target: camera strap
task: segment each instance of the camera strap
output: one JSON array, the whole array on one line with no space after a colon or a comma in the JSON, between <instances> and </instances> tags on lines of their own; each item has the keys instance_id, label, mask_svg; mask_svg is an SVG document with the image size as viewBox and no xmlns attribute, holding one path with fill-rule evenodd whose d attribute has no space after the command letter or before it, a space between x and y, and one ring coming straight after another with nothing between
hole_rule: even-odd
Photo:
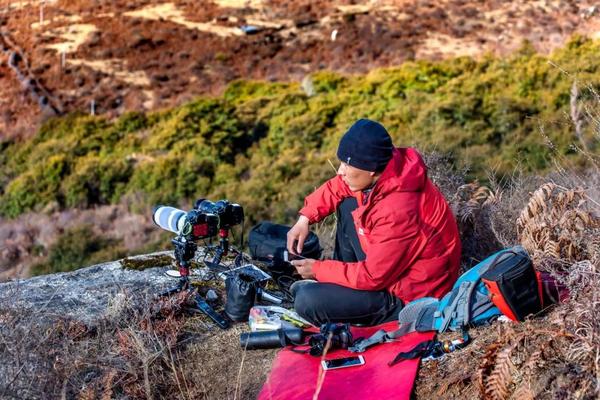
<instances>
[{"instance_id":1,"label":"camera strap","mask_svg":"<svg viewBox=\"0 0 600 400\"><path fill-rule=\"evenodd\" d=\"M401 327L401 328L395 331L387 332L385 330L381 329L376 332L371 336L367 338L360 338L355 341L352 346L348 348L348 350L355 353L359 353L364 352L367 348L372 346L376 344L394 342L398 338L403 336L410 332L405 328Z\"/></svg>"},{"instance_id":2,"label":"camera strap","mask_svg":"<svg viewBox=\"0 0 600 400\"><path fill-rule=\"evenodd\" d=\"M435 346L436 342L435 340L428 340L418 344L412 349L406 352L401 352L390 362L388 364L390 367L402 361L407 360L418 358L428 355L432 352Z\"/></svg>"}]
</instances>

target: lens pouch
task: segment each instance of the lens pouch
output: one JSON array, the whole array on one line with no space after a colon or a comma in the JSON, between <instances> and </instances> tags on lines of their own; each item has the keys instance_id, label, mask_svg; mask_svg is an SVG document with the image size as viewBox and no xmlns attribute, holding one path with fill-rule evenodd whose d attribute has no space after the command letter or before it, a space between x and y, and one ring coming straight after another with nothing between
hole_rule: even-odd
<instances>
[{"instance_id":1,"label":"lens pouch","mask_svg":"<svg viewBox=\"0 0 600 400\"><path fill-rule=\"evenodd\" d=\"M227 276L225 283L227 296L225 311L229 318L236 322L240 322L247 321L251 309L254 304L256 297L257 289L255 281L252 277L242 273Z\"/></svg>"}]
</instances>

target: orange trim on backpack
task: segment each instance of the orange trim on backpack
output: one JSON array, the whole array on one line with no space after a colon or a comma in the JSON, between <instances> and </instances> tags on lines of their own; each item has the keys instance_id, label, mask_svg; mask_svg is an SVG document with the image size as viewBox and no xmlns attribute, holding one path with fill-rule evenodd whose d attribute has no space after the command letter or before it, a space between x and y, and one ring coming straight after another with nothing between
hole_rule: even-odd
<instances>
[{"instance_id":1,"label":"orange trim on backpack","mask_svg":"<svg viewBox=\"0 0 600 400\"><path fill-rule=\"evenodd\" d=\"M514 321L519 321L515 315L510 307L506 302L501 292L497 282L482 279L488 289L490 298L493 303L497 306L500 311L510 319Z\"/></svg>"}]
</instances>

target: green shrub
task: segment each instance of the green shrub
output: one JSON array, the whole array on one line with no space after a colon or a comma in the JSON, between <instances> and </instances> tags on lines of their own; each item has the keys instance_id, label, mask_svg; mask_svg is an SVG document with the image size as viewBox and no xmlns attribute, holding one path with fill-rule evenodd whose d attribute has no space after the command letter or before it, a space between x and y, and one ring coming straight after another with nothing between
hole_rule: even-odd
<instances>
[{"instance_id":1,"label":"green shrub","mask_svg":"<svg viewBox=\"0 0 600 400\"><path fill-rule=\"evenodd\" d=\"M600 84L600 42L575 37L566 46L548 57L537 54L527 44L512 56L499 58L489 55L478 61L464 57L437 62L409 62L397 67L375 70L365 75L350 76L324 71L311 76L315 94L308 97L297 83L273 83L253 81L237 81L230 84L219 98L201 98L171 110L149 113L128 113L111 122L99 117L73 115L49 120L34 139L20 143L1 143L0 154L3 169L0 178L0 214L11 217L50 204L83 207L118 202L124 195L135 200L134 208L140 210L157 203L188 204L198 197L226 197L245 205L250 222L265 218L284 220L293 218L305 195L333 173L328 161L334 159L339 138L354 121L363 117L379 120L386 126L397 145L433 148L450 154L459 169L468 168L472 177L485 180L486 170L492 169L499 174L508 174L518 165L530 171L541 171L551 166L550 159L559 156L583 165L586 159L570 148L576 140L569 116L571 86L575 78L581 87L579 99L586 108L597 107L597 99L586 87L597 88ZM594 152L598 147L593 125L584 125L583 135L589 149Z\"/></svg>"},{"instance_id":2,"label":"green shrub","mask_svg":"<svg viewBox=\"0 0 600 400\"><path fill-rule=\"evenodd\" d=\"M126 252L117 240L105 238L95 234L90 226L83 225L66 231L60 236L55 244L50 247L46 260L33 266L31 270L32 275L39 275L60 272L66 272L102 262L109 261L124 257Z\"/></svg>"},{"instance_id":3,"label":"green shrub","mask_svg":"<svg viewBox=\"0 0 600 400\"><path fill-rule=\"evenodd\" d=\"M65 202L68 207L86 207L96 204L107 204L118 201L120 197L125 191L126 186L132 173L132 165L123 159L118 157L103 158L96 156L88 156L90 157L80 158L74 168L74 172L66 178L61 187L63 194L64 192Z\"/></svg>"},{"instance_id":4,"label":"green shrub","mask_svg":"<svg viewBox=\"0 0 600 400\"><path fill-rule=\"evenodd\" d=\"M8 184L2 197L2 201L0 204L0 209L3 214L12 217L14 217L28 210L38 210L50 202L55 202L60 205L64 205L64 198L60 188L62 180L70 173L70 167L67 156L61 155L52 155L43 163L38 163L29 170L17 177Z\"/></svg>"}]
</instances>

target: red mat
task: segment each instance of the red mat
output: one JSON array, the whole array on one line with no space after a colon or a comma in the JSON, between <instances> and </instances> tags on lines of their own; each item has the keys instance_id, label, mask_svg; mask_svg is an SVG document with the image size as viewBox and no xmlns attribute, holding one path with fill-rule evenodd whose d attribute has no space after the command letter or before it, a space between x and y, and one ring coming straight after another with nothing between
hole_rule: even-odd
<instances>
[{"instance_id":1,"label":"red mat","mask_svg":"<svg viewBox=\"0 0 600 400\"><path fill-rule=\"evenodd\" d=\"M433 338L433 332L426 333L412 333L401 338L397 342L375 345L362 354L365 360L365 365L325 371L320 366L321 358L293 352L287 348L281 350L275 358L270 375L258 396L259 400L276 399L288 400L303 399L313 399L317 388L319 377L323 381L317 398L322 400L331 399L366 399L370 398L391 399L409 399L419 366L419 359L404 361L391 367L387 366L399 352L408 351L421 342ZM353 338L368 337L380 328L390 332L398 328L397 322L391 322L379 326L362 328L351 327ZM327 354L327 359L357 355L346 350L338 349Z\"/></svg>"}]
</instances>

